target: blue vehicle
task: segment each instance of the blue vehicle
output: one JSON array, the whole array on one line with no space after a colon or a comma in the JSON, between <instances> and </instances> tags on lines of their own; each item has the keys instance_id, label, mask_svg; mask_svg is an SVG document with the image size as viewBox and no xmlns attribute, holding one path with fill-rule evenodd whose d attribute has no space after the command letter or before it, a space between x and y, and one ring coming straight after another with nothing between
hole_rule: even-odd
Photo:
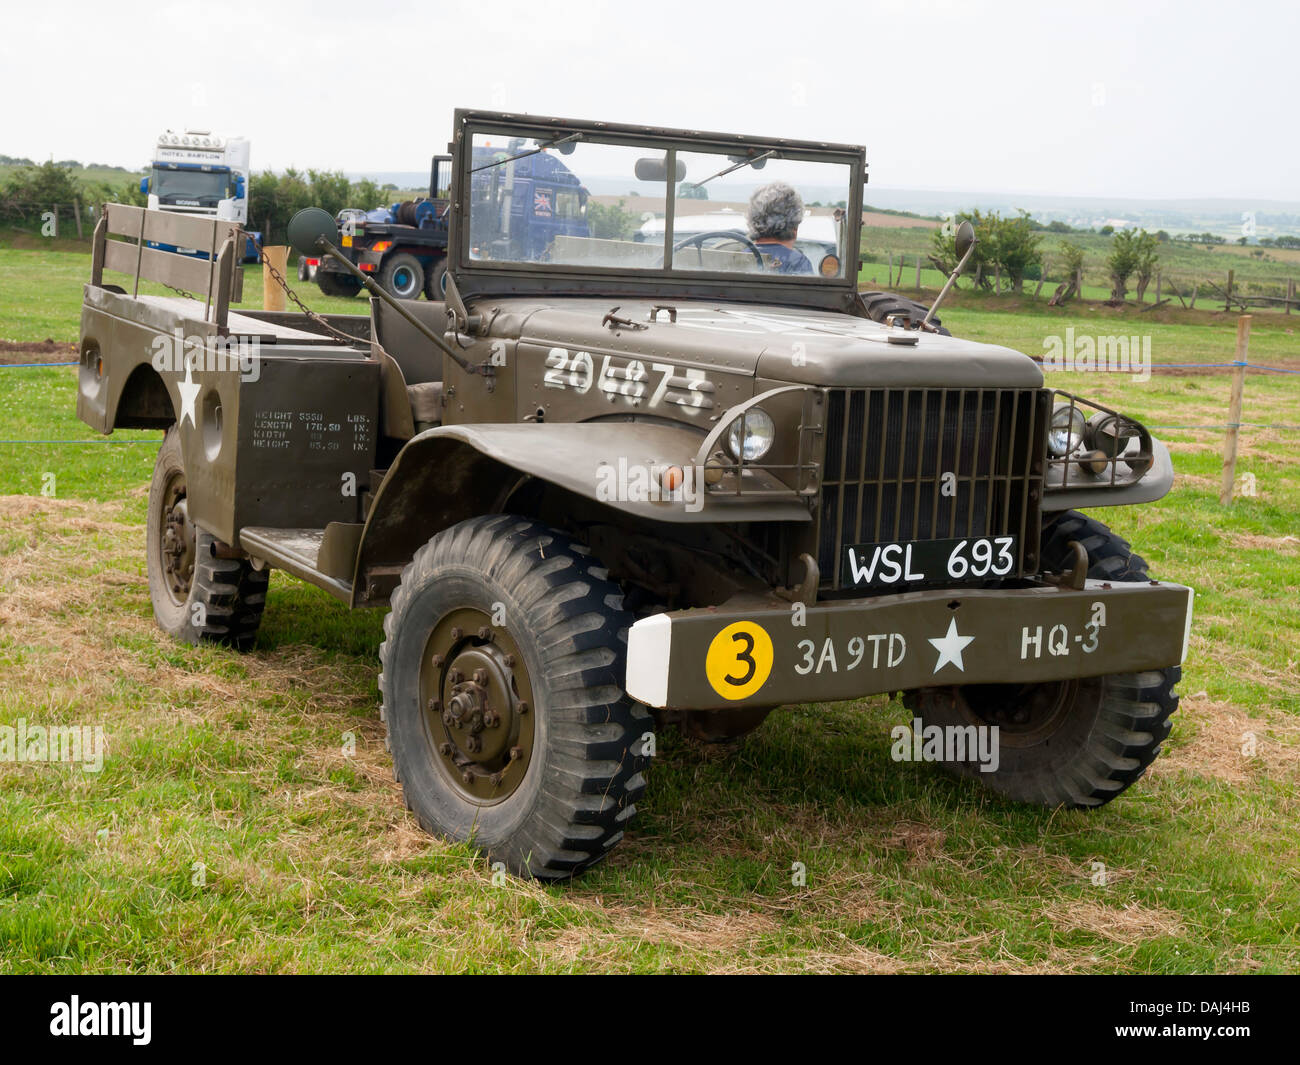
<instances>
[{"instance_id":1,"label":"blue vehicle","mask_svg":"<svg viewBox=\"0 0 1300 1065\"><path fill-rule=\"evenodd\" d=\"M490 165L527 150L515 143L503 150L475 148L475 164L486 168L475 173L471 188L475 204L489 198L509 214L493 212L489 225L475 224L473 256L509 258L517 253L541 259L557 235L588 236L585 215L588 191L560 160L546 153L525 154L510 166ZM346 209L338 214L342 250L362 272L374 274L379 284L397 298L441 300L445 294L446 254L450 207L450 156L437 156L432 161L429 197L369 210ZM325 295L353 297L362 289L356 278L328 258L300 260L297 274L302 281L313 277ZM515 235L503 241L502 233Z\"/></svg>"}]
</instances>

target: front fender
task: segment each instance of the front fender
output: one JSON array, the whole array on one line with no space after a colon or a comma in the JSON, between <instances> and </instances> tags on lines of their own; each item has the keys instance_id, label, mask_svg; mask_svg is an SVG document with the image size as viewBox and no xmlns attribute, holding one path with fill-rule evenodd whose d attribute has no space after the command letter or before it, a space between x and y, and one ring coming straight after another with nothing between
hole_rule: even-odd
<instances>
[{"instance_id":1,"label":"front fender","mask_svg":"<svg viewBox=\"0 0 1300 1065\"><path fill-rule=\"evenodd\" d=\"M362 531L353 583L353 605L361 605L386 593L370 594L371 577L379 571L391 578L435 533L476 515L500 512L510 494L523 478L536 478L625 514L650 522L697 523L774 522L811 522L808 504L791 493L788 498L750 498L734 493L706 492L701 477L694 476L669 499L658 484L657 473L670 465L690 469L703 437L696 431L663 424L603 421L582 423L513 423L439 426L415 436L403 447L378 490Z\"/></svg>"}]
</instances>

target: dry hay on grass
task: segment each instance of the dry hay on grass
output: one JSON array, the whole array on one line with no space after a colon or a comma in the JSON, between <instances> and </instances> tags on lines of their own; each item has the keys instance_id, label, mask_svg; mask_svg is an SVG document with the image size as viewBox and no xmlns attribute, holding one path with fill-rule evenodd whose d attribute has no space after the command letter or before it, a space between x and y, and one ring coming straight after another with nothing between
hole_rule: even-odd
<instances>
[{"instance_id":1,"label":"dry hay on grass","mask_svg":"<svg viewBox=\"0 0 1300 1065\"><path fill-rule=\"evenodd\" d=\"M1300 537L1291 535L1277 536L1270 536L1247 533L1232 533L1230 536L1232 545L1237 549L1262 550L1277 554L1300 554Z\"/></svg>"},{"instance_id":2,"label":"dry hay on grass","mask_svg":"<svg viewBox=\"0 0 1300 1065\"><path fill-rule=\"evenodd\" d=\"M1171 912L1131 902L1119 906L1088 899L1075 899L1044 910L1044 915L1063 931L1069 932L1080 931L1091 934L1125 945L1134 945L1148 939L1179 936L1185 932L1179 916Z\"/></svg>"},{"instance_id":3,"label":"dry hay on grass","mask_svg":"<svg viewBox=\"0 0 1300 1065\"><path fill-rule=\"evenodd\" d=\"M1248 782L1261 773L1270 776L1295 777L1300 769L1300 725L1284 725L1259 717L1252 717L1234 704L1210 699L1205 692L1182 697L1175 723L1182 721L1188 724L1189 739L1165 747L1148 771L1155 776L1180 773L1189 773L1235 783ZM1243 751L1249 741L1253 741L1254 754Z\"/></svg>"}]
</instances>

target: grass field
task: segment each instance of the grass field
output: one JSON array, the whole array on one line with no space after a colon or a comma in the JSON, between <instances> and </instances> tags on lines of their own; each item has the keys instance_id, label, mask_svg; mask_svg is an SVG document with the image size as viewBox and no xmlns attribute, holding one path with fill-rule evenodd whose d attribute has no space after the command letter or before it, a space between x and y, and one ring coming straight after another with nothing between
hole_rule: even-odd
<instances>
[{"instance_id":1,"label":"grass field","mask_svg":"<svg viewBox=\"0 0 1300 1065\"><path fill-rule=\"evenodd\" d=\"M1217 429L1159 431L1173 451L1179 480L1160 503L1102 513L1166 577L1195 587L1197 612L1174 732L1150 773L1114 804L1088 814L1012 806L929 766L891 762L889 728L909 715L889 698L789 707L734 751L662 737L639 818L611 859L568 887L497 881L471 851L424 836L403 807L377 723L379 613L349 613L323 593L277 573L254 651L178 646L154 628L145 580L142 526L157 433L118 433L102 444L74 416L74 369L0 369L0 440L80 440L80 444L0 444L0 722L102 725L109 753L99 774L71 766L0 763L0 971L713 971L1274 972L1300 969L1300 610L1300 432L1246 428L1237 472L1255 474L1257 495L1218 504L1221 434ZM944 314L955 333L1039 353L1049 332L1151 332L1156 362L1230 361L1235 317L1209 314L1162 321L1082 306L1062 311L969 296ZM75 341L85 252L0 250L0 339ZM1223 423L1230 379L1209 373L1151 378L1057 374L1049 382L1114 404L1156 426ZM1245 421L1300 424L1300 377L1252 374L1246 384ZM1283 319L1256 317L1250 353L1258 363L1300 365L1300 344ZM307 285L313 307L361 311L364 301L326 301ZM792 862L806 865L807 884L792 885Z\"/></svg>"}]
</instances>

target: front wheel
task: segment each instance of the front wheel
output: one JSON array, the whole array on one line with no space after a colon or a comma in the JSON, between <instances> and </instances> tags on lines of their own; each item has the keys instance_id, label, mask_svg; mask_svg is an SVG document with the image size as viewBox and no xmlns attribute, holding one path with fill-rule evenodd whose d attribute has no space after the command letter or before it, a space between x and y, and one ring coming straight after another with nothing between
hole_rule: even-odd
<instances>
[{"instance_id":1,"label":"front wheel","mask_svg":"<svg viewBox=\"0 0 1300 1065\"><path fill-rule=\"evenodd\" d=\"M651 716L622 691L629 623L619 590L584 547L535 521L504 515L470 519L439 533L414 555L393 595L380 654L382 709L395 771L409 807L426 830L454 841L468 841L519 876L566 879L602 858L621 839L644 787L645 745Z\"/></svg>"},{"instance_id":2,"label":"front wheel","mask_svg":"<svg viewBox=\"0 0 1300 1065\"><path fill-rule=\"evenodd\" d=\"M905 694L904 701L926 727L998 726L997 767L986 773L977 759L943 763L951 773L978 780L992 790L1014 800L1056 807L1088 808L1106 804L1138 780L1159 753L1179 701L1173 689L1182 675L1180 667L1044 683L955 686L923 689ZM1061 514L1043 528L1041 557L1044 569L1060 572L1070 569L1073 542L1078 542L1088 555L1088 577L1101 580L1137 582L1149 580L1147 565L1128 543L1100 522L1073 511Z\"/></svg>"}]
</instances>

